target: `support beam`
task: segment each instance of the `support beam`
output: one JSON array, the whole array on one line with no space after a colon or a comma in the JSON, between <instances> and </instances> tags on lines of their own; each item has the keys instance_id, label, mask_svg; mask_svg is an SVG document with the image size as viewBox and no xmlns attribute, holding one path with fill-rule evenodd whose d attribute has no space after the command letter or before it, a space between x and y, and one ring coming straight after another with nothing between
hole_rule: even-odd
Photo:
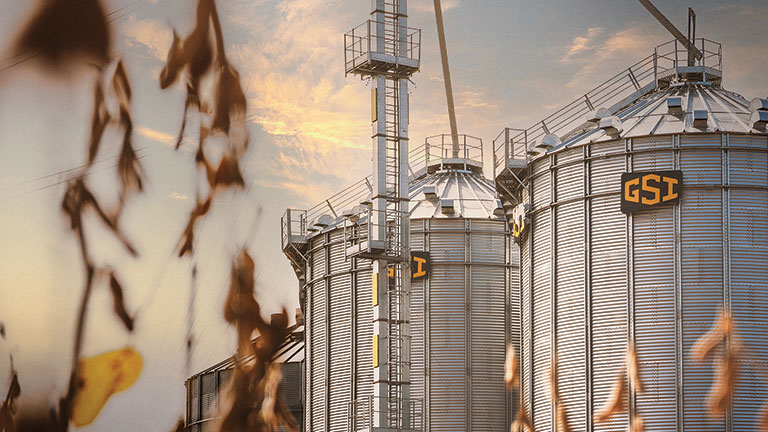
<instances>
[{"instance_id":1,"label":"support beam","mask_svg":"<svg viewBox=\"0 0 768 432\"><path fill-rule=\"evenodd\" d=\"M455 110L450 72L447 51L441 5L440 0L434 0L437 30L438 34L444 78L448 109L452 141L452 158L459 158L459 144L457 124Z\"/></svg>"},{"instance_id":2,"label":"support beam","mask_svg":"<svg viewBox=\"0 0 768 432\"><path fill-rule=\"evenodd\" d=\"M696 48L687 37L681 33L651 2L650 0L639 0L642 5L676 38L685 46L689 53L689 66L693 66L692 64L691 55L697 60L699 60L703 57L701 51Z\"/></svg>"}]
</instances>

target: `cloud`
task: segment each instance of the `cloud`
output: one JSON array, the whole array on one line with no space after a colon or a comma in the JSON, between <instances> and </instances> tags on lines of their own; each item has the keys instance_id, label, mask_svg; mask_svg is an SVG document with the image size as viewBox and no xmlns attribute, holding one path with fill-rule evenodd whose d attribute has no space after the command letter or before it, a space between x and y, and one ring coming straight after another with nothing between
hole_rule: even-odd
<instances>
[{"instance_id":1,"label":"cloud","mask_svg":"<svg viewBox=\"0 0 768 432\"><path fill-rule=\"evenodd\" d=\"M429 1L425 1L421 2L412 2L409 6L409 12L411 11L429 13L434 13L434 9L433 2ZM459 7L459 0L441 0L441 8L443 12Z\"/></svg>"},{"instance_id":2,"label":"cloud","mask_svg":"<svg viewBox=\"0 0 768 432\"><path fill-rule=\"evenodd\" d=\"M574 37L565 55L559 60L563 63L568 63L572 62L574 57L580 54L593 49L595 40L599 36L603 33L604 29L600 27L593 27L588 29L585 35Z\"/></svg>"},{"instance_id":3,"label":"cloud","mask_svg":"<svg viewBox=\"0 0 768 432\"><path fill-rule=\"evenodd\" d=\"M137 20L132 14L121 28L124 34L132 46L144 46L154 58L165 61L169 47L172 41L172 34L169 28L151 20Z\"/></svg>"}]
</instances>

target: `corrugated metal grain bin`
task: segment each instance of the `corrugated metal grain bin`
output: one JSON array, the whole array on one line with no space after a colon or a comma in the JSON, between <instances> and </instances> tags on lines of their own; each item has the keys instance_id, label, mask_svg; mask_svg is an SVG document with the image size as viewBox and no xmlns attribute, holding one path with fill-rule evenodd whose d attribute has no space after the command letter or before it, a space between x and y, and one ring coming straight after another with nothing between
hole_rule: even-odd
<instances>
[{"instance_id":1,"label":"corrugated metal grain bin","mask_svg":"<svg viewBox=\"0 0 768 432\"><path fill-rule=\"evenodd\" d=\"M233 373L234 359L230 358L194 375L186 380L186 401L185 430L191 432L206 432L214 430L215 421L219 414L222 403L222 397L225 393ZM282 397L287 409L297 422L300 432L305 430L302 423L303 417L303 398L302 377L304 373L305 363L300 359L303 352L303 325L295 325L281 347L280 357L273 360L282 363L283 380L280 385L279 393ZM282 426L278 431L283 431Z\"/></svg>"},{"instance_id":2,"label":"corrugated metal grain bin","mask_svg":"<svg viewBox=\"0 0 768 432\"><path fill-rule=\"evenodd\" d=\"M522 182L519 197L527 207L525 228L520 236L522 268L522 398L538 431L550 431L555 421L548 379L553 359L557 358L560 390L573 431L627 431L632 419L626 410L601 423L592 420L609 399L618 374L623 370L628 343L636 344L644 393L630 387L625 403L645 420L645 431L758 431L757 416L768 392L763 374L768 364L768 135L753 118L749 101L700 75L692 78L658 82L658 86L615 111L611 129L596 121L564 138L561 144L528 158L527 167L516 171ZM709 417L706 400L713 384L714 368L710 362L695 362L690 356L694 343L712 327L722 309L730 311L746 352L739 361L741 376L733 397L733 411L716 418Z\"/></svg>"},{"instance_id":3,"label":"corrugated metal grain bin","mask_svg":"<svg viewBox=\"0 0 768 432\"><path fill-rule=\"evenodd\" d=\"M482 175L478 162L435 163L410 182L410 250L429 252L431 271L427 280L414 280L411 285L410 323L411 347L410 397L424 400L424 430L429 431L501 431L508 430L511 404L504 388L505 343L519 340L519 302L518 267L519 253L498 207L494 185ZM306 430L318 432L347 432L349 419L348 408L350 401L369 396L372 391L372 330L371 261L357 258L345 259L343 244L343 217L338 217L325 226L306 222L317 231L308 231L303 293L307 329L306 352ZM368 190L364 187L355 203L365 200Z\"/></svg>"}]
</instances>

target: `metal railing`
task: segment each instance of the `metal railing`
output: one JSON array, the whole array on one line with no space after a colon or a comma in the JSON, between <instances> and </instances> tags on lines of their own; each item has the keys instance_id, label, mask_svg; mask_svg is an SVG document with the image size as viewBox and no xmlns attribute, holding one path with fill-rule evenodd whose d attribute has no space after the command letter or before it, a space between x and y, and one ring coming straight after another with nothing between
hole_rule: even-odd
<instances>
[{"instance_id":1,"label":"metal railing","mask_svg":"<svg viewBox=\"0 0 768 432\"><path fill-rule=\"evenodd\" d=\"M403 255L405 246L401 242L397 241L400 234L394 223L397 213L393 210L375 210L371 207L365 207L364 211L348 215L344 222L343 231L345 258L362 254L376 254L385 255L395 259L401 259ZM403 212L407 217L407 211ZM394 245L402 245L398 248Z\"/></svg>"},{"instance_id":2,"label":"metal railing","mask_svg":"<svg viewBox=\"0 0 768 432\"><path fill-rule=\"evenodd\" d=\"M504 170L507 160L514 159L527 159L528 147L542 139L548 134L554 134L560 137L566 137L570 133L579 130L587 121L587 114L603 107L614 112L655 88L660 77L674 73L681 67L687 66L688 52L682 44L675 40L655 47L654 53L634 64L530 127L526 129L505 128L493 142L493 168L494 178ZM702 59L696 61L696 66L703 66L721 74L722 64L722 49L720 44L707 39L699 38L693 42L702 52Z\"/></svg>"},{"instance_id":3,"label":"metal railing","mask_svg":"<svg viewBox=\"0 0 768 432\"><path fill-rule=\"evenodd\" d=\"M453 137L449 134L442 134L431 136L426 138L423 146L413 149L409 155L409 164L413 174L433 165L441 164L444 159L449 159L454 158L453 153ZM484 154L482 139L464 134L458 135L458 141L459 152L456 158L477 162L482 166Z\"/></svg>"},{"instance_id":4,"label":"metal railing","mask_svg":"<svg viewBox=\"0 0 768 432\"><path fill-rule=\"evenodd\" d=\"M408 60L415 62L417 67L420 59L421 47L421 33L420 29L398 26L396 21L382 21L367 20L344 35L345 55L345 72L350 73L359 69L369 67L372 60L377 60L374 55L378 54L392 57L391 61Z\"/></svg>"},{"instance_id":5,"label":"metal railing","mask_svg":"<svg viewBox=\"0 0 768 432\"><path fill-rule=\"evenodd\" d=\"M675 74L678 67L688 67L688 51L682 43L676 39L656 47L654 53L654 57L656 64L655 73L657 81L661 77ZM703 38L694 40L694 46L699 49L702 54L702 59L694 61L696 66L708 67L718 72L722 72L722 47L720 43Z\"/></svg>"},{"instance_id":6,"label":"metal railing","mask_svg":"<svg viewBox=\"0 0 768 432\"><path fill-rule=\"evenodd\" d=\"M386 401L382 401L383 398L370 395L349 402L348 409L348 432L357 432L363 430L372 430L374 418L379 417L385 419L385 427L391 430L404 431L420 431L424 430L423 400L414 398L400 399L397 406L392 406ZM400 423L392 420L400 418ZM398 413L401 415L387 415Z\"/></svg>"},{"instance_id":7,"label":"metal railing","mask_svg":"<svg viewBox=\"0 0 768 432\"><path fill-rule=\"evenodd\" d=\"M281 243L283 250L297 237L306 236L307 232L307 211L305 210L294 209L288 208L281 219Z\"/></svg>"}]
</instances>

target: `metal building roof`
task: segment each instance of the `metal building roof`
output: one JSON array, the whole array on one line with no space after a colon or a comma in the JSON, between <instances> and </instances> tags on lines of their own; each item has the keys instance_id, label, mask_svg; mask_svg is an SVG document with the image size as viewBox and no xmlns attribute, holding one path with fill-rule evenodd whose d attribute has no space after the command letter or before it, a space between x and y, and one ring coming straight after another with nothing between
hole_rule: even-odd
<instances>
[{"instance_id":1,"label":"metal building roof","mask_svg":"<svg viewBox=\"0 0 768 432\"><path fill-rule=\"evenodd\" d=\"M436 218L499 218L493 214L498 207L494 183L480 174L463 170L447 170L436 172L411 183L409 198L411 219ZM434 194L430 193L433 186Z\"/></svg>"},{"instance_id":2,"label":"metal building roof","mask_svg":"<svg viewBox=\"0 0 768 432\"><path fill-rule=\"evenodd\" d=\"M606 117L590 123L583 129L570 134L560 145L552 150L593 142L622 138L668 134L720 132L755 133L765 134L764 130L754 129L751 117L750 101L740 95L710 84L681 83L681 84L652 92L616 112L615 116Z\"/></svg>"}]
</instances>

